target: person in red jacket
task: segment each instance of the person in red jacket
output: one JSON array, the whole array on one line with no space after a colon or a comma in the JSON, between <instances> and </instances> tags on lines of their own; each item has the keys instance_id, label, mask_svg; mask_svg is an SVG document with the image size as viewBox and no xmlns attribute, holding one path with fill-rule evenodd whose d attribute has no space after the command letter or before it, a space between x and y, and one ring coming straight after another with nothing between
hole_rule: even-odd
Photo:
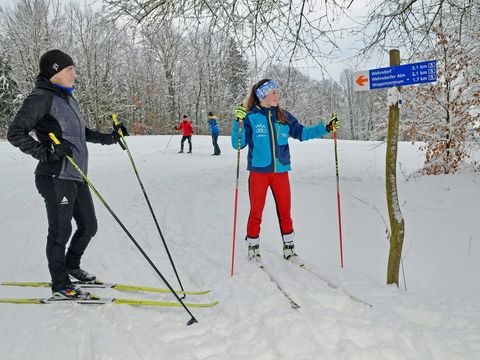
<instances>
[{"instance_id":1,"label":"person in red jacket","mask_svg":"<svg viewBox=\"0 0 480 360\"><path fill-rule=\"evenodd\" d=\"M193 128L191 123L188 119L187 115L183 115L183 120L178 127L174 128L177 130L182 130L182 134L183 134L181 141L181 149L178 153L183 153L184 145L185 140L188 140L189 145L189 149L188 153L192 153L192 144L191 139L193 132Z\"/></svg>"}]
</instances>

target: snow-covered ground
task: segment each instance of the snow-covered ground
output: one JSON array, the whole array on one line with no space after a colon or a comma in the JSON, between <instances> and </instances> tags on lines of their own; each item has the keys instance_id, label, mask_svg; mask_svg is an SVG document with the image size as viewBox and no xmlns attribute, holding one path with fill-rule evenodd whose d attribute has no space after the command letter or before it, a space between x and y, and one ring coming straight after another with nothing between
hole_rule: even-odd
<instances>
[{"instance_id":1,"label":"snow-covered ground","mask_svg":"<svg viewBox=\"0 0 480 360\"><path fill-rule=\"evenodd\" d=\"M352 294L372 304L372 308L353 301L341 291L333 290L315 276L284 261L273 199L269 192L261 234L261 249L264 262L284 288L301 307L294 311L264 272L247 262L244 234L249 209L245 160L246 152L242 152L235 276L230 276L236 156L228 137L220 137L221 157L213 157L210 137L193 136L194 154L177 154L180 137L175 135L165 151L170 136L138 136L127 139L185 289L212 289L209 295L186 298L191 302L219 300L217 307L191 310L200 323L186 327L189 316L182 308L144 308L122 305L91 306L73 305L30 305L0 304L0 359L217 359L221 360L316 359L416 359L480 359L480 179L478 174L465 172L452 176L418 176L423 159L417 145L402 142L399 147L398 181L400 202L406 229L403 257L407 291L402 276L400 289L385 284L389 246L386 233L388 225L384 177L385 147L382 143L339 141L339 152L345 268L340 269L333 140L325 139L302 143L291 141L293 169L291 175L293 203L292 212L297 238L296 247L311 269ZM46 217L43 201L35 189L33 172L36 161L4 141L0 141L1 236L0 281L49 281L45 255ZM126 154L117 146L110 147L91 144L89 178L175 288L178 284ZM84 256L83 267L103 280L163 287L161 281L100 202L95 199L99 230ZM51 292L45 288L15 288L0 286L0 297L47 297ZM172 294L122 293L109 289L96 291L104 295L174 301Z\"/></svg>"}]
</instances>

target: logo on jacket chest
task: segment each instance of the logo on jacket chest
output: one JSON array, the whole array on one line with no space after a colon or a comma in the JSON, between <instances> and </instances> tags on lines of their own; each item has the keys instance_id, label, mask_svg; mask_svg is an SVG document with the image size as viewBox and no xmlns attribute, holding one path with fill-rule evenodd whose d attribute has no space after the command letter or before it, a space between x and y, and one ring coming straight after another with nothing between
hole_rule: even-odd
<instances>
[{"instance_id":1,"label":"logo on jacket chest","mask_svg":"<svg viewBox=\"0 0 480 360\"><path fill-rule=\"evenodd\" d=\"M256 137L266 137L267 131L267 126L263 124L260 123L255 125L255 131Z\"/></svg>"}]
</instances>

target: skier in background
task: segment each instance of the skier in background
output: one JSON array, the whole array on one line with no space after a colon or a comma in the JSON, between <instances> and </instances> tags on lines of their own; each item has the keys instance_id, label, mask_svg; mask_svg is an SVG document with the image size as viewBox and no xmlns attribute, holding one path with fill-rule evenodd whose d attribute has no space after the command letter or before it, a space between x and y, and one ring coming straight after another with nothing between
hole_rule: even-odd
<instances>
[{"instance_id":1,"label":"skier in background","mask_svg":"<svg viewBox=\"0 0 480 360\"><path fill-rule=\"evenodd\" d=\"M117 130L122 129L124 135L129 135L122 124L117 125L111 133L101 133L86 127L78 104L72 95L76 74L73 60L69 55L59 50L50 50L41 56L39 65L40 72L36 79L35 87L23 103L9 127L7 135L8 141L25 153L39 160L35 173L35 182L38 191L44 199L47 212L48 226L46 253L52 281L52 290L53 298L61 299L88 298L89 293L83 292L73 284L69 276L84 282L94 282L97 277L80 268L80 261L91 239L97 231L97 222L89 186L65 156L71 156L86 175L88 168L88 150L85 142L99 143L106 146L118 142L120 136ZM72 237L67 252L65 250L72 231L72 217L76 220L77 229ZM60 144L53 144L49 136L50 131L59 139ZM34 129L37 140L28 134Z\"/></svg>"},{"instance_id":2,"label":"skier in background","mask_svg":"<svg viewBox=\"0 0 480 360\"><path fill-rule=\"evenodd\" d=\"M187 115L184 115L182 121L179 125L179 126L174 129L177 130L182 130L181 149L178 153L183 153L184 151L184 144L185 140L188 140L189 145L189 149L188 153L192 153L192 143L191 139L193 134L193 128L191 123L188 119Z\"/></svg>"},{"instance_id":3,"label":"skier in background","mask_svg":"<svg viewBox=\"0 0 480 360\"><path fill-rule=\"evenodd\" d=\"M211 134L214 151L213 156L217 156L221 154L221 152L218 144L219 128L217 122L217 117L211 112L208 113L209 123L209 129Z\"/></svg>"},{"instance_id":4,"label":"skier in background","mask_svg":"<svg viewBox=\"0 0 480 360\"><path fill-rule=\"evenodd\" d=\"M322 137L339 128L339 119L331 120L326 126L322 123L308 127L301 125L295 117L279 106L280 94L279 88L275 80L263 79L253 86L245 107L240 104L235 110L235 119L233 123L231 136L232 146L237 150L238 140L239 119L244 121L243 129L241 137L241 149L248 145L248 165L246 169L250 171L249 180L250 213L248 218L246 239L248 247L248 259L261 265L261 258L259 250L260 236L260 228L268 187L272 190L276 206L283 243L283 254L285 259L300 266L304 265L303 261L296 253L294 249L294 242L295 236L291 214L291 193L288 173L291 169L288 139L290 137L303 141Z\"/></svg>"}]
</instances>

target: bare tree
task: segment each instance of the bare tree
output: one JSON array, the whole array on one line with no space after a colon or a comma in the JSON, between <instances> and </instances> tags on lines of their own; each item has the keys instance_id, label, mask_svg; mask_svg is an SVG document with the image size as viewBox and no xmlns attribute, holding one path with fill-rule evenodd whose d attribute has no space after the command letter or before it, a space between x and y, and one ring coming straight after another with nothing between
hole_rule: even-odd
<instances>
[{"instance_id":1,"label":"bare tree","mask_svg":"<svg viewBox=\"0 0 480 360\"><path fill-rule=\"evenodd\" d=\"M229 124L221 128L228 131L232 109L247 94L250 84L267 70L283 84L285 105L302 120L314 124L336 110L341 117L344 99L340 87L332 81L314 81L291 67L298 57L330 53L335 47L331 42L328 50L325 44L333 40L334 33L330 28L326 16L341 13L344 2L334 5L311 1L294 1L280 2L269 0L260 2L248 0L230 1L129 1L108 2L106 11L98 11L57 0L19 0L15 6L0 13L0 49L7 59L11 83L18 84L17 92L28 93L38 72L38 57L46 50L58 48L71 54L75 61L79 76L75 92L89 125L104 130L110 126L110 115L115 112L137 133L167 133L172 131L173 124L184 112L193 118L197 132L206 132L206 113L211 110L220 116L220 125L224 120ZM130 16L131 24L106 16L114 14ZM343 137L349 136L342 128Z\"/></svg>"},{"instance_id":2,"label":"bare tree","mask_svg":"<svg viewBox=\"0 0 480 360\"><path fill-rule=\"evenodd\" d=\"M361 92L355 92L353 88L354 80L354 72L350 69L345 69L342 74L340 81L342 87L343 97L345 104L345 119L343 129L346 138L358 140L385 140L387 132L387 121L388 115L387 113L386 90L380 90Z\"/></svg>"},{"instance_id":3,"label":"bare tree","mask_svg":"<svg viewBox=\"0 0 480 360\"><path fill-rule=\"evenodd\" d=\"M363 32L365 36L365 46L361 52L365 54L379 50L384 51L393 47L400 47L405 54L404 58L410 58L426 47L434 47L435 42L431 34L434 28L440 21L444 21L446 17L455 18L457 23L457 35L461 38L471 22L473 12L478 12L479 5L478 1L466 0L409 0L403 1L387 0L385 1L376 1L363 26Z\"/></svg>"},{"instance_id":4,"label":"bare tree","mask_svg":"<svg viewBox=\"0 0 480 360\"><path fill-rule=\"evenodd\" d=\"M176 76L178 63L185 56L184 51L185 47L183 44L182 29L174 26L171 21L158 27L143 27L143 33L155 55L156 60L162 65L168 89L168 99L169 105L168 109L169 117L169 122L173 123L177 115L178 110L177 105L178 79Z\"/></svg>"},{"instance_id":5,"label":"bare tree","mask_svg":"<svg viewBox=\"0 0 480 360\"><path fill-rule=\"evenodd\" d=\"M88 125L101 130L111 127L111 114L118 111L119 103L114 95L116 85L115 81L118 77L120 55L125 44L122 34L113 24L87 7L82 7L74 3L68 10L69 27L75 34L72 44L72 51L77 59L76 64L79 74L78 82L80 91L78 96Z\"/></svg>"},{"instance_id":6,"label":"bare tree","mask_svg":"<svg viewBox=\"0 0 480 360\"><path fill-rule=\"evenodd\" d=\"M51 48L53 44L63 44L66 49L69 40L63 26L64 20L61 14L60 2L57 0L18 0L11 8L1 9L0 15L2 19L4 35L3 40L4 45L8 52L9 57L17 60L19 65L13 69L19 88L23 94L28 93L38 73L38 65L41 54L45 51Z\"/></svg>"},{"instance_id":7,"label":"bare tree","mask_svg":"<svg viewBox=\"0 0 480 360\"><path fill-rule=\"evenodd\" d=\"M313 0L291 0L287 1L267 0L155 0L104 0L106 11L114 18L125 16L132 21L157 27L158 25L178 21L189 24L211 22L214 26L213 30L223 32L237 41L245 49L250 49L254 60L254 70L258 72L260 59L269 58L268 63L274 63L279 62L288 63L291 69L297 60L309 57L322 66L322 62L334 54L338 50L335 41L335 31L331 24L331 20L336 18L351 4L351 0L341 0L333 2L324 2Z\"/></svg>"},{"instance_id":8,"label":"bare tree","mask_svg":"<svg viewBox=\"0 0 480 360\"><path fill-rule=\"evenodd\" d=\"M472 54L468 45L462 45L454 33L445 28L441 25L433 29L437 39L437 47L428 54L438 60L438 82L430 85L409 89L409 107L416 110L409 113L410 117L409 122L410 126L409 133L411 137L427 142L423 147L426 152L425 164L423 172L427 174L442 174L455 173L464 162L468 159L470 150L467 141L473 137L475 122L477 118L475 110L480 108L480 74L475 69L479 69L480 63ZM476 46L473 42L470 46Z\"/></svg>"}]
</instances>

